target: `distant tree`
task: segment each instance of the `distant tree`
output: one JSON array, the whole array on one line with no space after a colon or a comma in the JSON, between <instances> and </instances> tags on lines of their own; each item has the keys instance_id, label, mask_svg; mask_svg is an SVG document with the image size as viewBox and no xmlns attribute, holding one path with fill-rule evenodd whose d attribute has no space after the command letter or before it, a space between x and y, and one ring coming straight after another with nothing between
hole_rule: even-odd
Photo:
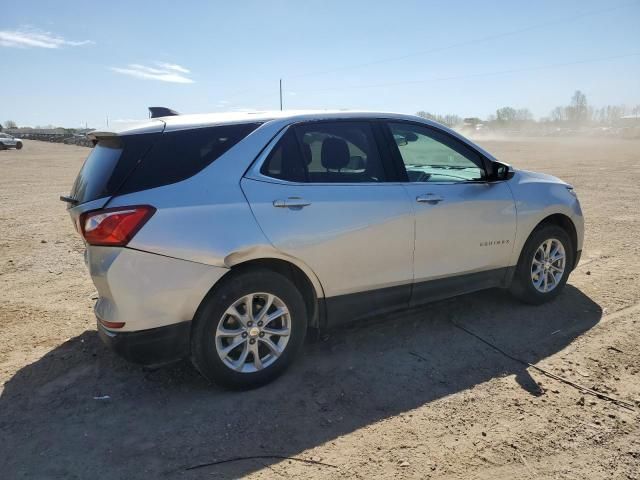
<instances>
[{"instance_id":1,"label":"distant tree","mask_svg":"<svg viewBox=\"0 0 640 480\"><path fill-rule=\"evenodd\" d=\"M533 115L529 109L525 108L521 108L521 109L516 110L515 120L521 122L533 121Z\"/></svg>"},{"instance_id":2,"label":"distant tree","mask_svg":"<svg viewBox=\"0 0 640 480\"><path fill-rule=\"evenodd\" d=\"M9 129L13 129L18 128L17 123L11 120L7 120L5 123L5 128Z\"/></svg>"},{"instance_id":3,"label":"distant tree","mask_svg":"<svg viewBox=\"0 0 640 480\"><path fill-rule=\"evenodd\" d=\"M567 108L560 106L558 106L554 108L550 114L550 119L555 122L562 122L567 120L566 109Z\"/></svg>"},{"instance_id":4,"label":"distant tree","mask_svg":"<svg viewBox=\"0 0 640 480\"><path fill-rule=\"evenodd\" d=\"M496 111L496 118L498 122L503 123L510 123L516 120L517 111L511 107L502 107Z\"/></svg>"},{"instance_id":5,"label":"distant tree","mask_svg":"<svg viewBox=\"0 0 640 480\"><path fill-rule=\"evenodd\" d=\"M415 114L420 117L438 122L451 127L458 125L462 123L462 118L454 114L448 114L442 115L438 114L434 114L424 111L419 111Z\"/></svg>"},{"instance_id":6,"label":"distant tree","mask_svg":"<svg viewBox=\"0 0 640 480\"><path fill-rule=\"evenodd\" d=\"M524 126L524 123L533 121L533 115L529 109L525 108L516 109L512 107L503 107L497 110L496 109L495 122L497 127L513 127L520 128Z\"/></svg>"},{"instance_id":7,"label":"distant tree","mask_svg":"<svg viewBox=\"0 0 640 480\"><path fill-rule=\"evenodd\" d=\"M4 131L3 130L3 127L1 123L0 125L0 132Z\"/></svg>"},{"instance_id":8,"label":"distant tree","mask_svg":"<svg viewBox=\"0 0 640 480\"><path fill-rule=\"evenodd\" d=\"M587 100L586 95L579 90L577 90L572 97L570 105L568 109L569 119L573 122L577 124L581 124L586 122L589 118L589 112Z\"/></svg>"}]
</instances>

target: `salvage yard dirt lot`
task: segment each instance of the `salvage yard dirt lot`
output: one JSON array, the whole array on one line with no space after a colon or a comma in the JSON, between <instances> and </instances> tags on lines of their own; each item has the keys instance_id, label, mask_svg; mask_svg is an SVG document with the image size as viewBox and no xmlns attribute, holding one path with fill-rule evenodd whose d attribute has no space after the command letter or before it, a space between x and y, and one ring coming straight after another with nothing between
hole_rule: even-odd
<instances>
[{"instance_id":1,"label":"salvage yard dirt lot","mask_svg":"<svg viewBox=\"0 0 640 480\"><path fill-rule=\"evenodd\" d=\"M323 339L309 343L299 361L275 383L246 393L230 392L208 384L185 362L149 372L118 358L98 342L92 310L95 291L83 264L83 246L57 196L67 193L88 149L27 140L22 151L0 151L0 478L154 479L159 478L481 478L640 479L640 140L590 139L541 139L479 140L491 153L515 166L554 174L575 185L586 217L586 238L582 260L562 295L552 303L537 307L521 305L499 289L476 293L328 333ZM521 365L457 327L456 323L493 343L509 354L582 385L630 403L634 410L603 400ZM189 469L202 464L246 456L259 457Z\"/></svg>"}]
</instances>

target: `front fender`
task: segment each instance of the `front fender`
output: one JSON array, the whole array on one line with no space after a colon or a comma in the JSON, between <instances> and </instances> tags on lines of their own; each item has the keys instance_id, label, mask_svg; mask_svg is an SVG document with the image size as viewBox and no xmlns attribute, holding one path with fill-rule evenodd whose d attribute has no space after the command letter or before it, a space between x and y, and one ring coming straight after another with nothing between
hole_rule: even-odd
<instances>
[{"instance_id":1,"label":"front fender","mask_svg":"<svg viewBox=\"0 0 640 480\"><path fill-rule=\"evenodd\" d=\"M518 171L508 183L513 193L517 214L517 223L515 243L511 261L511 265L516 265L521 251L533 230L544 220L552 215L560 214L568 218L573 224L576 230L577 250L582 250L584 233L584 220L580 204L576 196L571 193L569 185L551 176L539 174L531 175L526 172Z\"/></svg>"}]
</instances>

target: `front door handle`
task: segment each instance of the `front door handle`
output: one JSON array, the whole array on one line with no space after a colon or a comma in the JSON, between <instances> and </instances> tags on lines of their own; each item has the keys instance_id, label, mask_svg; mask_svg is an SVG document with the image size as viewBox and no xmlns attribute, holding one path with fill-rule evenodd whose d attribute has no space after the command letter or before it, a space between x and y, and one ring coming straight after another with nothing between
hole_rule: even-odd
<instances>
[{"instance_id":1,"label":"front door handle","mask_svg":"<svg viewBox=\"0 0 640 480\"><path fill-rule=\"evenodd\" d=\"M290 197L284 200L273 200L273 206L279 208L302 208L311 205L311 202L307 201L302 198L298 197Z\"/></svg>"},{"instance_id":2,"label":"front door handle","mask_svg":"<svg viewBox=\"0 0 640 480\"><path fill-rule=\"evenodd\" d=\"M420 196L416 197L416 201L420 203L427 203L433 205L435 205L444 200L443 197L434 194L428 193L429 194L418 195Z\"/></svg>"}]
</instances>

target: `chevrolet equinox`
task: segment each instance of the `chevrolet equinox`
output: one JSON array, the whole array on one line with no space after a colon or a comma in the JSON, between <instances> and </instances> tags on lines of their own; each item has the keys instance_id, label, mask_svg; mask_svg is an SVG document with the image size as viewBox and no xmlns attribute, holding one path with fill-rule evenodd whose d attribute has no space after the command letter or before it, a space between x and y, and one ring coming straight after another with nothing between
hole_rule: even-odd
<instances>
[{"instance_id":1,"label":"chevrolet equinox","mask_svg":"<svg viewBox=\"0 0 640 480\"><path fill-rule=\"evenodd\" d=\"M155 364L188 357L207 379L229 387L246 388L264 384L283 372L301 348L308 328L323 328L482 289L501 286L526 303L539 304L558 296L579 260L583 242L583 216L574 188L553 176L512 168L454 131L426 119L400 114L361 112L279 112L179 115L169 109L155 108L151 119L122 132L93 132L94 145L65 201L75 226L86 244L86 262L99 296L95 306L99 336L118 353L136 363Z\"/></svg>"}]
</instances>

